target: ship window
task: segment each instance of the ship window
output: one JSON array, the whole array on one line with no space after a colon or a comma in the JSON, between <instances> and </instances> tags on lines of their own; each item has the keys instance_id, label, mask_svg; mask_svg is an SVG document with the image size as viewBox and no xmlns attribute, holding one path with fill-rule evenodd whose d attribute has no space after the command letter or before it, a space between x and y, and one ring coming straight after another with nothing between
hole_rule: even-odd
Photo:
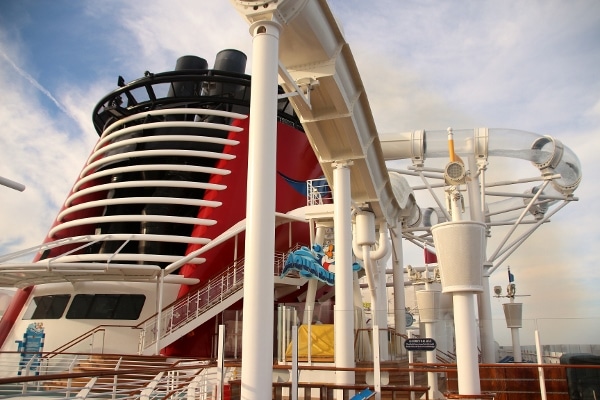
<instances>
[{"instance_id":1,"label":"ship window","mask_svg":"<svg viewBox=\"0 0 600 400\"><path fill-rule=\"evenodd\" d=\"M60 295L54 295L38 296L34 297L23 317L23 319L58 319L63 315L71 295L65 294Z\"/></svg>"},{"instance_id":2,"label":"ship window","mask_svg":"<svg viewBox=\"0 0 600 400\"><path fill-rule=\"evenodd\" d=\"M130 295L128 294L77 294L74 298L72 303L67 313L66 318L71 319L106 319L129 320L134 320L138 319L145 301L145 296L137 294Z\"/></svg>"}]
</instances>

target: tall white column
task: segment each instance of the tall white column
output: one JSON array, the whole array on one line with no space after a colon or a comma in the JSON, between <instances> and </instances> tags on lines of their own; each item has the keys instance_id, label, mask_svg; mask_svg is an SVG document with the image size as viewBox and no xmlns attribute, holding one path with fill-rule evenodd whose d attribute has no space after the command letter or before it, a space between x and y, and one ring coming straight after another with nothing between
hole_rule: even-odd
<instances>
[{"instance_id":1,"label":"tall white column","mask_svg":"<svg viewBox=\"0 0 600 400\"><path fill-rule=\"evenodd\" d=\"M522 303L514 303L514 295L510 298L510 303L503 304L507 327L511 330L511 334L513 350L513 354L514 362L518 363L522 362L521 347L520 345L519 330L522 326Z\"/></svg>"},{"instance_id":2,"label":"tall white column","mask_svg":"<svg viewBox=\"0 0 600 400\"><path fill-rule=\"evenodd\" d=\"M454 292L453 294L456 346L457 372L459 394L480 394L479 372L477 342L477 333L475 317L475 293L469 292Z\"/></svg>"},{"instance_id":3,"label":"tall white column","mask_svg":"<svg viewBox=\"0 0 600 400\"><path fill-rule=\"evenodd\" d=\"M273 341L272 335L264 332L273 332L274 314L274 277L273 272L274 256L275 205L277 121L278 55L280 25L272 21L261 21L251 25L250 30L253 37L253 52L249 136L248 181L246 213L247 220L244 285L243 326L243 352L241 384L241 400L263 400L272 397Z\"/></svg>"},{"instance_id":4,"label":"tall white column","mask_svg":"<svg viewBox=\"0 0 600 400\"><path fill-rule=\"evenodd\" d=\"M350 171L348 162L336 162L333 169L334 228L336 256L335 265L335 307L334 318L335 330L334 334L335 344L335 368L351 368L355 366L353 345L354 335L353 285L352 254L351 205ZM354 371L337 371L336 376L336 384L354 384Z\"/></svg>"},{"instance_id":5,"label":"tall white column","mask_svg":"<svg viewBox=\"0 0 600 400\"><path fill-rule=\"evenodd\" d=\"M425 290L420 290L415 293L419 309L420 322L424 325L425 337L436 340L435 323L439 320L440 310L440 291L432 288L430 283L426 281ZM438 389L438 374L434 372L427 372L429 388L428 395L424 395L420 398L437 399L446 399ZM438 350L427 351L426 356L427 363L432 364L437 362L436 355Z\"/></svg>"},{"instance_id":6,"label":"tall white column","mask_svg":"<svg viewBox=\"0 0 600 400\"><path fill-rule=\"evenodd\" d=\"M453 188L449 194L452 208L452 221L435 225L431 228L440 267L442 288L444 293L453 293L453 302L459 395L476 395L481 393L479 378L478 353L478 334L476 316L476 293L482 292L482 268L485 249L485 225L479 222L471 221L461 221L460 193Z\"/></svg>"},{"instance_id":7,"label":"tall white column","mask_svg":"<svg viewBox=\"0 0 600 400\"><path fill-rule=\"evenodd\" d=\"M522 362L522 356L520 344L519 328L511 328L511 335L513 350L513 358L515 363L519 363Z\"/></svg>"}]
</instances>

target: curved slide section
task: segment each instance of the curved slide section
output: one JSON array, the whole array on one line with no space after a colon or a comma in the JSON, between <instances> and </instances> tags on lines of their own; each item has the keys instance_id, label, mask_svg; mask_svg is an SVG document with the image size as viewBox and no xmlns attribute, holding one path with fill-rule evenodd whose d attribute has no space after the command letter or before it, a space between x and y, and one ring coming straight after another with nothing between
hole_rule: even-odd
<instances>
[{"instance_id":1,"label":"curved slide section","mask_svg":"<svg viewBox=\"0 0 600 400\"><path fill-rule=\"evenodd\" d=\"M333 185L333 162L350 161L351 197L355 204L369 204L378 220L385 220L391 225L395 224L401 211L393 190L383 156L380 142L368 99L350 47L326 1L322 0L262 0L258 2L231 0L242 16L251 24L258 21L273 20L284 26L279 39L279 75L282 87L291 96L290 100L302 124L328 182Z\"/></svg>"},{"instance_id":2,"label":"curved slide section","mask_svg":"<svg viewBox=\"0 0 600 400\"><path fill-rule=\"evenodd\" d=\"M454 151L460 156L473 156L477 160L485 160L490 156L499 156L527 160L540 170L542 176L557 174L561 176L553 179L552 183L555 190L562 195L571 195L579 185L582 176L580 163L577 157L570 149L554 138L520 130L477 128L476 129L454 130ZM421 163L428 158L448 158L448 131L416 131L405 133L380 135L384 157L386 161L408 159Z\"/></svg>"}]
</instances>

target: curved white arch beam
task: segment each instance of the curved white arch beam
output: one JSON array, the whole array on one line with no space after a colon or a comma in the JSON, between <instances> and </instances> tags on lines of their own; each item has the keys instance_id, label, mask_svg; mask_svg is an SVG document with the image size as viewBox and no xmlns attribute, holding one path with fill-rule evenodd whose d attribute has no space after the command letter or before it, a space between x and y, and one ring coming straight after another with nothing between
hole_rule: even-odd
<instances>
[{"instance_id":1,"label":"curved white arch beam","mask_svg":"<svg viewBox=\"0 0 600 400\"><path fill-rule=\"evenodd\" d=\"M375 124L363 84L350 48L326 0L265 0L251 1L231 0L242 16L251 24L260 20L277 20L282 26L279 49L280 83L287 92L292 94L291 101L329 183L335 192L332 163L339 161L350 161L351 197L355 204L370 206L378 222L385 220L391 227L396 224L401 210L393 191Z\"/></svg>"}]
</instances>

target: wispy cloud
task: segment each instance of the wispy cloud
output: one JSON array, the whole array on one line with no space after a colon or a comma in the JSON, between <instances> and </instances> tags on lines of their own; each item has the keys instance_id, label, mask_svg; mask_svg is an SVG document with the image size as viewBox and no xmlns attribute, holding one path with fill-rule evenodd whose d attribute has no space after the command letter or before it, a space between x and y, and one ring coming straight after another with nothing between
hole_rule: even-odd
<instances>
[{"instance_id":1,"label":"wispy cloud","mask_svg":"<svg viewBox=\"0 0 600 400\"><path fill-rule=\"evenodd\" d=\"M68 116L74 119L74 118L64 106L53 96L51 92L44 87L29 74L14 63L4 51L0 50L0 54L9 64L14 70L20 76L30 83L34 87L39 90L42 94L54 103L56 107Z\"/></svg>"}]
</instances>

